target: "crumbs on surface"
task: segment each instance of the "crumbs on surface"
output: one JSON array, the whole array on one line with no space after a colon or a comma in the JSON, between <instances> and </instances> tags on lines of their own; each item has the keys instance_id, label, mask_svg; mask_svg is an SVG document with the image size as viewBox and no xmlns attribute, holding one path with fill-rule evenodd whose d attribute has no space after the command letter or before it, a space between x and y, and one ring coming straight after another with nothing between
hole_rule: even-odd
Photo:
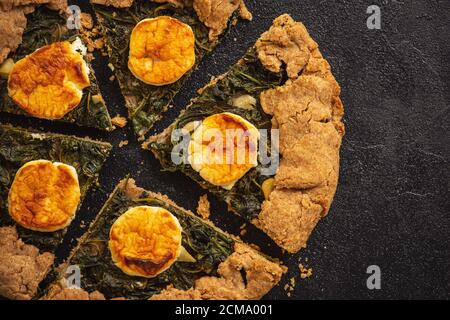
<instances>
[{"instance_id":1,"label":"crumbs on surface","mask_svg":"<svg viewBox=\"0 0 450 320\"><path fill-rule=\"evenodd\" d=\"M308 268L301 263L299 264L300 276L303 280L304 279L311 277L313 274L313 270L312 268Z\"/></svg>"},{"instance_id":2,"label":"crumbs on surface","mask_svg":"<svg viewBox=\"0 0 450 320\"><path fill-rule=\"evenodd\" d=\"M86 46L88 50L87 58L89 62L90 61L94 60L94 55L92 54L96 49L104 52L104 46L105 42L98 28L94 26L93 18L90 14L86 13L81 13L80 19L81 27L81 33L83 41Z\"/></svg>"},{"instance_id":3,"label":"crumbs on surface","mask_svg":"<svg viewBox=\"0 0 450 320\"><path fill-rule=\"evenodd\" d=\"M92 29L94 24L93 21L92 17L90 14L82 12L80 18L81 26L86 29Z\"/></svg>"},{"instance_id":4,"label":"crumbs on surface","mask_svg":"<svg viewBox=\"0 0 450 320\"><path fill-rule=\"evenodd\" d=\"M210 215L210 203L208 199L206 194L204 195L202 195L199 199L197 209L197 214L201 217L206 220L208 220Z\"/></svg>"},{"instance_id":5,"label":"crumbs on surface","mask_svg":"<svg viewBox=\"0 0 450 320\"><path fill-rule=\"evenodd\" d=\"M121 128L125 127L127 124L127 119L125 117L118 115L117 115L111 119L111 121L113 125L118 127Z\"/></svg>"},{"instance_id":6,"label":"crumbs on surface","mask_svg":"<svg viewBox=\"0 0 450 320\"><path fill-rule=\"evenodd\" d=\"M295 289L296 284L296 280L295 277L291 277L293 278L290 278L288 282L287 282L283 288L287 292L287 296L290 297Z\"/></svg>"},{"instance_id":7,"label":"crumbs on surface","mask_svg":"<svg viewBox=\"0 0 450 320\"><path fill-rule=\"evenodd\" d=\"M123 148L121 147L125 146L129 144L129 141L127 140L123 140L121 141L120 141L118 146L120 147L118 148Z\"/></svg>"},{"instance_id":8,"label":"crumbs on surface","mask_svg":"<svg viewBox=\"0 0 450 320\"><path fill-rule=\"evenodd\" d=\"M240 235L243 236L247 233L247 228L246 230L247 225L248 224L244 223L240 226Z\"/></svg>"}]
</instances>

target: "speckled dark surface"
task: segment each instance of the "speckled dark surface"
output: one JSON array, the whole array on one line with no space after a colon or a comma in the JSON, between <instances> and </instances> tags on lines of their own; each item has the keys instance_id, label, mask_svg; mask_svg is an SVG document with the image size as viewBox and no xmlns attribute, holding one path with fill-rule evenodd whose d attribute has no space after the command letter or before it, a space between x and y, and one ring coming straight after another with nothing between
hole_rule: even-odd
<instances>
[{"instance_id":1,"label":"speckled dark surface","mask_svg":"<svg viewBox=\"0 0 450 320\"><path fill-rule=\"evenodd\" d=\"M290 271L266 298L288 299L283 287L292 276L297 277L297 285L290 299L367 298L450 298L450 177L449 173L450 91L450 2L446 0L419 1L305 0L246 0L254 15L254 22L241 24L225 37L213 55L204 60L187 85L175 99L175 107L153 131L158 131L173 119L199 87L203 86L211 76L220 74L238 59L279 14L290 13L295 19L303 21L332 66L336 77L342 87L342 97L346 110L345 121L347 132L342 148L340 181L333 205L328 216L321 221L310 239L308 248L295 255L285 255L262 233L251 226L243 240L258 244L266 252L284 260ZM113 142L114 150L101 175L101 188L90 193L71 228L69 234L58 253L59 258L65 257L75 238L81 234L80 221L91 221L117 182L129 173L145 188L165 193L185 208L195 210L198 197L206 193L182 174L160 172L158 163L151 154L141 150L129 127L107 134L96 131L1 114L0 121L52 131L93 137ZM97 58L95 64L111 114L126 114L117 85L106 80L110 74L103 58ZM214 213L213 219L221 228L237 234L243 221L227 212L225 205L210 197ZM382 15L382 30L369 30L366 25L367 7L372 4L380 5ZM370 291L366 288L367 266L376 264L381 268L381 290ZM313 270L313 277L299 281L298 259ZM119 149L118 145L121 140L129 140L129 145Z\"/></svg>"}]
</instances>

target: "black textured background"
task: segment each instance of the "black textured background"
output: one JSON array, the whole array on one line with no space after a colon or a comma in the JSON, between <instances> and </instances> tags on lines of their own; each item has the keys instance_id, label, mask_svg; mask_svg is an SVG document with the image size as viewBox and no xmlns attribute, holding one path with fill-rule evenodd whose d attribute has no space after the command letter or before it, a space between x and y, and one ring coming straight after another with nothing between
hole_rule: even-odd
<instances>
[{"instance_id":1,"label":"black textured background","mask_svg":"<svg viewBox=\"0 0 450 320\"><path fill-rule=\"evenodd\" d=\"M450 229L449 176L450 43L450 0L381 0L375 1L351 0L246 0L255 17L252 23L241 23L225 37L212 56L206 58L174 102L175 106L153 132L158 131L172 121L196 90L207 82L211 76L220 74L238 59L279 14L288 13L304 23L332 66L334 74L342 87L347 133L342 147L340 183L329 215L321 221L310 239L308 248L295 255L282 254L267 236L250 226L243 239L260 245L264 252L283 259L290 270L266 298L288 299L283 286L295 275L297 284L290 299L371 298L450 298L450 262L449 235ZM87 222L94 217L118 181L130 172L144 188L165 193L185 208L195 210L199 195L206 193L182 174L160 172L158 163L150 153L141 150L129 127L107 134L92 130L0 114L1 121L53 131L97 138L113 142L114 150L101 175L101 187L89 194L69 232L72 238L67 238L57 255L62 259L76 242L72 240L81 234L80 220ZM93 62L112 116L126 113L117 85L107 80L110 75L106 60L100 57ZM214 214L212 219L223 229L237 234L243 221L226 211L226 206L209 196ZM381 268L382 290L371 291L366 288L367 266L376 264ZM380 5L382 15L382 30L369 30L366 25L367 9L370 4ZM314 271L311 278L300 281L298 267L299 259ZM122 148L117 145L121 140L129 140L130 144Z\"/></svg>"}]
</instances>

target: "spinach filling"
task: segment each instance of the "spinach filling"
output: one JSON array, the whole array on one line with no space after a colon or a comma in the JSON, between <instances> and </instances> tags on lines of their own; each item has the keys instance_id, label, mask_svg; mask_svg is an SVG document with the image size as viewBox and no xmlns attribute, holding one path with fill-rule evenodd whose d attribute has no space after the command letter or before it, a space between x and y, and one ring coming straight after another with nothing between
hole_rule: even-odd
<instances>
[{"instance_id":1,"label":"spinach filling","mask_svg":"<svg viewBox=\"0 0 450 320\"><path fill-rule=\"evenodd\" d=\"M123 297L130 299L146 299L159 292L171 283L175 288L187 290L192 287L196 279L206 275L217 276L217 266L233 253L234 240L207 224L199 218L154 196L153 194L145 192L137 199L130 199L125 193L121 184L112 194L92 225L69 260L69 264L79 266L82 275L80 287L89 292L97 290L104 294L106 298ZM159 206L168 210L177 217L183 229L182 242L183 247L196 259L196 263L176 262L168 269L155 278L133 277L122 272L112 261L108 244L110 228L117 218L131 207L140 205Z\"/></svg>"},{"instance_id":2,"label":"spinach filling","mask_svg":"<svg viewBox=\"0 0 450 320\"><path fill-rule=\"evenodd\" d=\"M28 23L23 35L23 39L22 43L17 50L8 56L16 62L27 55L44 46L55 42L64 41L74 41L79 34L77 30L70 30L66 28L66 20L58 13L40 5L33 13L27 15ZM73 123L81 126L92 127L108 131L113 129L109 113L103 99L98 99L92 98L101 94L93 70L89 66L91 72L89 76L91 85L83 90L83 95L80 104L58 121ZM27 113L18 107L8 95L7 84L7 79L0 79L0 111L22 115L27 115Z\"/></svg>"},{"instance_id":3,"label":"spinach filling","mask_svg":"<svg viewBox=\"0 0 450 320\"><path fill-rule=\"evenodd\" d=\"M102 33L106 39L109 57L112 64L128 109L131 121L136 135L143 136L148 132L156 121L160 119L163 112L167 110L173 98L205 55L212 51L216 44L208 39L208 29L198 18L193 8L188 6L182 8L176 7L172 4L159 4L146 0L136 0L130 8L118 8L93 5L101 27ZM195 35L196 65L180 79L172 84L161 86L152 86L138 80L128 69L129 44L131 33L136 24L144 19L163 15L170 16L190 25ZM235 11L231 19L230 25L239 18Z\"/></svg>"},{"instance_id":4,"label":"spinach filling","mask_svg":"<svg viewBox=\"0 0 450 320\"><path fill-rule=\"evenodd\" d=\"M71 165L75 168L78 174L82 198L84 197L88 190L97 180L100 169L110 153L111 145L74 137L55 134L47 134L23 130L6 125L0 125L0 226L7 226L15 224L8 213L7 202L9 189L19 168L27 162L40 159L44 159ZM34 245L42 251L53 252L60 243L66 231L65 229L54 232L37 232L17 226L19 237L26 243Z\"/></svg>"},{"instance_id":5,"label":"spinach filling","mask_svg":"<svg viewBox=\"0 0 450 320\"><path fill-rule=\"evenodd\" d=\"M253 46L239 62L234 65L217 83L207 86L191 103L182 113L171 127L175 129L181 129L188 123L195 120L201 120L213 114L224 112L234 113L246 119L259 129L271 129L271 118L263 112L259 99L261 92L282 85L285 81L284 72L276 73L269 72L260 62ZM181 171L193 179L204 188L209 190L223 200L227 202L233 211L249 221L257 217L261 210L261 204L264 198L261 186L264 181L272 176L261 175L261 164L251 170L235 184L230 191L206 182L189 164L175 165L170 157L177 142L170 138L165 141L150 142L149 147L159 160L164 170L171 171ZM247 94L255 98L257 102L255 108L248 110L233 106L232 99ZM270 139L267 140L266 150L270 151Z\"/></svg>"}]
</instances>

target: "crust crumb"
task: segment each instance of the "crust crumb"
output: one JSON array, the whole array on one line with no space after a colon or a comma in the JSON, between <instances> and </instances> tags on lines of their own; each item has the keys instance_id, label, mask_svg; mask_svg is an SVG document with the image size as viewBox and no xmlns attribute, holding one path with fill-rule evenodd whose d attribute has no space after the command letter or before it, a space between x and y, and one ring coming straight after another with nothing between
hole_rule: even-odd
<instances>
[{"instance_id":1,"label":"crust crumb","mask_svg":"<svg viewBox=\"0 0 450 320\"><path fill-rule=\"evenodd\" d=\"M123 140L121 141L120 141L118 146L120 147L118 148L121 148L128 145L129 143L129 141L127 140Z\"/></svg>"},{"instance_id":2,"label":"crust crumb","mask_svg":"<svg viewBox=\"0 0 450 320\"><path fill-rule=\"evenodd\" d=\"M111 119L111 121L113 125L118 127L121 128L125 127L127 124L127 119L125 117L118 115L117 115Z\"/></svg>"},{"instance_id":3,"label":"crust crumb","mask_svg":"<svg viewBox=\"0 0 450 320\"><path fill-rule=\"evenodd\" d=\"M295 277L291 277L288 282L284 285L283 289L287 292L287 296L290 297L292 293L295 289L296 284L296 280Z\"/></svg>"},{"instance_id":4,"label":"crust crumb","mask_svg":"<svg viewBox=\"0 0 450 320\"><path fill-rule=\"evenodd\" d=\"M101 52L105 51L105 43L104 39L98 29L94 27L94 23L93 19L91 15L87 13L82 13L81 18L81 33L83 40L83 42L86 46L88 50L87 58L90 61L94 60L94 56L92 53L96 50L100 50Z\"/></svg>"},{"instance_id":5,"label":"crust crumb","mask_svg":"<svg viewBox=\"0 0 450 320\"><path fill-rule=\"evenodd\" d=\"M240 235L243 236L247 233L247 229L245 228L247 228L247 224L245 223L241 225L240 228Z\"/></svg>"},{"instance_id":6,"label":"crust crumb","mask_svg":"<svg viewBox=\"0 0 450 320\"><path fill-rule=\"evenodd\" d=\"M93 19L91 15L87 13L82 12L80 17L81 27L85 29L89 29L89 30L93 28L94 22L93 24Z\"/></svg>"},{"instance_id":7,"label":"crust crumb","mask_svg":"<svg viewBox=\"0 0 450 320\"><path fill-rule=\"evenodd\" d=\"M245 4L242 0L239 6L239 13L241 18L245 20L251 21L253 19L253 15L252 14Z\"/></svg>"},{"instance_id":8,"label":"crust crumb","mask_svg":"<svg viewBox=\"0 0 450 320\"><path fill-rule=\"evenodd\" d=\"M313 270L314 269L305 267L302 263L299 264L300 276L303 280L304 279L311 277L313 274Z\"/></svg>"},{"instance_id":9,"label":"crust crumb","mask_svg":"<svg viewBox=\"0 0 450 320\"><path fill-rule=\"evenodd\" d=\"M199 198L197 210L197 214L201 217L206 220L209 220L210 214L210 203L206 194Z\"/></svg>"}]
</instances>

